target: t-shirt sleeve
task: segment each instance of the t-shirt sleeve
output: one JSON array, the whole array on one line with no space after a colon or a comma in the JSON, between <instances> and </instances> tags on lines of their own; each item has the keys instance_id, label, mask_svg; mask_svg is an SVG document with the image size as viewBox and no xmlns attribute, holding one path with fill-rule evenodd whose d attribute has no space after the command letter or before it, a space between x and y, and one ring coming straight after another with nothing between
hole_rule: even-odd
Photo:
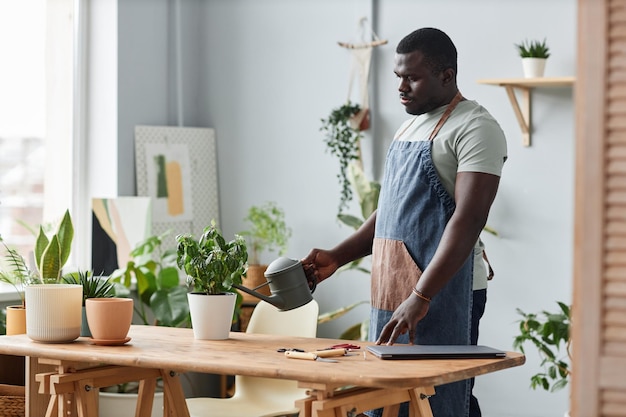
<instances>
[{"instance_id":1,"label":"t-shirt sleeve","mask_svg":"<svg viewBox=\"0 0 626 417\"><path fill-rule=\"evenodd\" d=\"M506 140L503 131L495 120L491 119L483 119L479 121L475 120L469 124L462 135L458 138L456 143L458 159L458 165L457 172L478 172L501 176L503 166L507 156L507 149Z\"/></svg>"}]
</instances>

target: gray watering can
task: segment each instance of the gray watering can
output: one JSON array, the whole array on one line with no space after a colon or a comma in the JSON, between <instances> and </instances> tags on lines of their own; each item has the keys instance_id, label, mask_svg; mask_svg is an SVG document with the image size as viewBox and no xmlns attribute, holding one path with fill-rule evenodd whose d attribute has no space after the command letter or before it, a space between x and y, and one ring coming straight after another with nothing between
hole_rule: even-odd
<instances>
[{"instance_id":1,"label":"gray watering can","mask_svg":"<svg viewBox=\"0 0 626 417\"><path fill-rule=\"evenodd\" d=\"M284 257L280 257L269 264L264 274L267 282L252 289L239 285L232 285L236 288L244 292L269 303L276 307L281 311L285 311L297 308L306 304L313 299L311 294L315 288L310 290L304 270L300 261ZM269 284L271 295L267 296L254 291Z\"/></svg>"}]
</instances>

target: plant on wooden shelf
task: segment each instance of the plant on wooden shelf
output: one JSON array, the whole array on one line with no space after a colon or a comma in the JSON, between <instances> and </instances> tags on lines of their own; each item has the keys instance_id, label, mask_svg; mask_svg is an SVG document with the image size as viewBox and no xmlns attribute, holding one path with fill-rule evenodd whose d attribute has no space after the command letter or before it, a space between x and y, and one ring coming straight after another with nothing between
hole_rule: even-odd
<instances>
[{"instance_id":1,"label":"plant on wooden shelf","mask_svg":"<svg viewBox=\"0 0 626 417\"><path fill-rule=\"evenodd\" d=\"M232 240L226 241L213 219L210 226L206 227L198 240L189 234L181 234L176 237L177 245L177 265L187 276L187 285L193 288L193 292L188 294L192 325L196 339L224 339L228 337L237 302L241 297L232 285L242 285L242 277L246 275L248 255L244 237L236 234ZM220 311L213 310L218 304L222 304ZM217 317L224 317L224 322L218 323ZM215 294L217 297L207 297Z\"/></svg>"},{"instance_id":2,"label":"plant on wooden shelf","mask_svg":"<svg viewBox=\"0 0 626 417\"><path fill-rule=\"evenodd\" d=\"M535 346L541 359L540 366L541 370L531 377L531 389L542 388L547 391L554 392L565 387L571 374L570 365L571 361L570 348L570 330L571 320L570 307L564 303L557 302L560 311L556 312L543 311L539 313L526 313L520 309L515 310L523 317L519 322L519 333L515 336L513 347L524 353L524 346L527 341Z\"/></svg>"},{"instance_id":3,"label":"plant on wooden shelf","mask_svg":"<svg viewBox=\"0 0 626 417\"><path fill-rule=\"evenodd\" d=\"M127 291L136 286L138 302L134 307L136 313L145 325L151 324L172 327L189 327L189 307L187 299L187 289L181 282L179 273L176 263L176 252L172 250L164 250L162 245L169 231L159 236L154 235L137 244L130 254L130 259L124 267L114 271L111 275L111 280L122 285ZM127 296L125 292L118 287L116 292L118 296Z\"/></svg>"},{"instance_id":4,"label":"plant on wooden shelf","mask_svg":"<svg viewBox=\"0 0 626 417\"><path fill-rule=\"evenodd\" d=\"M550 51L545 39L543 41L533 40L527 40L515 45L522 60L524 74L525 78L531 78L542 77L544 73L546 60L550 55Z\"/></svg>"},{"instance_id":5,"label":"plant on wooden shelf","mask_svg":"<svg viewBox=\"0 0 626 417\"><path fill-rule=\"evenodd\" d=\"M519 54L521 58L540 58L547 59L550 55L549 48L547 45L545 37L543 41L533 40L525 40L520 43L515 45L518 49Z\"/></svg>"}]
</instances>

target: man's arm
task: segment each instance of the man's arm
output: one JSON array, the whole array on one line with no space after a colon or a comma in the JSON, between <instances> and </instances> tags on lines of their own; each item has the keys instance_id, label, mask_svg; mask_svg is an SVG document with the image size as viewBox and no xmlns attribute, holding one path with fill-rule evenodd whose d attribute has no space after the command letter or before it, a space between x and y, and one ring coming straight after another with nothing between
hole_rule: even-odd
<instances>
[{"instance_id":1,"label":"man's arm","mask_svg":"<svg viewBox=\"0 0 626 417\"><path fill-rule=\"evenodd\" d=\"M312 249L306 257L302 261L303 266L308 279L315 279L318 283L329 277L340 267L350 262L361 258L371 254L375 230L376 212L374 212L361 226L358 230L339 244L330 250Z\"/></svg>"}]
</instances>

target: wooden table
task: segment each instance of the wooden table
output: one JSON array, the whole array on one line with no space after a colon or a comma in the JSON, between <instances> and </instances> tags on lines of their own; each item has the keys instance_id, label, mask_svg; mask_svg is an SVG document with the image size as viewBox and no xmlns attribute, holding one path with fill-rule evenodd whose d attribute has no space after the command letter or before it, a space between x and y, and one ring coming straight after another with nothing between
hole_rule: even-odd
<instances>
[{"instance_id":1,"label":"wooden table","mask_svg":"<svg viewBox=\"0 0 626 417\"><path fill-rule=\"evenodd\" d=\"M392 416L402 402L410 401L413 416L432 416L427 397L434 394L436 386L524 364L524 355L514 352L507 352L507 358L498 359L392 361L379 359L368 353L363 355L367 343L361 342L359 355L341 357L337 363L291 359L278 352L278 348L300 348L308 351L326 348L342 341L331 339L287 337L232 332L228 340L214 341L195 340L191 329L184 329L150 326L132 326L129 335L133 339L125 346L96 346L83 337L69 344L49 344L33 342L26 335L0 336L0 353L27 356L53 366L52 372L38 373L27 387L27 416L38 417L45 413L36 409L37 391L51 396L45 416L71 416L76 408L79 417L97 417L97 387L117 384L122 381L142 381L136 416L150 415L156 377L163 377L164 384L166 416L189 416L179 378L177 373L191 371L218 374L234 374L295 380L304 388L308 389L309 396L296 404L301 410L300 417L321 417L354 416L368 409L385 407L385 415Z\"/></svg>"}]
</instances>

